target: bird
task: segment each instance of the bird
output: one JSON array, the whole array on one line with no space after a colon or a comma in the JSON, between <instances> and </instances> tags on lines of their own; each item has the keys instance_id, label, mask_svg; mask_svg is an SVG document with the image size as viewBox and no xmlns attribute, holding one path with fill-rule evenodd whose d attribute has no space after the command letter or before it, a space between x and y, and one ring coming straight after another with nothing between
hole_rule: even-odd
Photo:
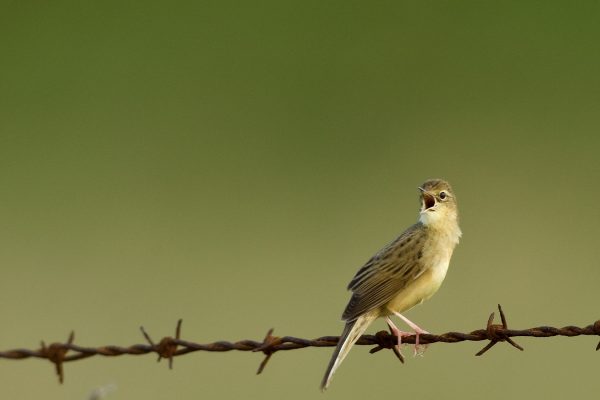
<instances>
[{"instance_id":1,"label":"bird","mask_svg":"<svg viewBox=\"0 0 600 400\"><path fill-rule=\"evenodd\" d=\"M342 315L345 326L327 368L321 384L321 390L325 391L330 384L333 375L353 346L373 321L384 317L391 331L398 337L398 351L403 337L412 334L400 331L389 318L395 315L409 325L415 333L415 355L419 346L419 336L427 332L401 314L428 299L437 292L445 278L452 254L462 235L459 225L456 197L449 183L441 179L428 179L419 188L421 204L418 221L369 259L357 272L348 285L352 295Z\"/></svg>"}]
</instances>

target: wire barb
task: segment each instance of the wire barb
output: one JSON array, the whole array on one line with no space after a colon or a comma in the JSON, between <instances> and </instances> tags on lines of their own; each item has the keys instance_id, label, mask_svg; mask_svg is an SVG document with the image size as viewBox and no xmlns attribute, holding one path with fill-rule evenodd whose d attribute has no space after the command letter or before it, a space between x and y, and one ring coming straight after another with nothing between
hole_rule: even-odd
<instances>
[{"instance_id":1,"label":"wire barb","mask_svg":"<svg viewBox=\"0 0 600 400\"><path fill-rule=\"evenodd\" d=\"M258 369L257 374L261 374L275 352L310 347L335 347L340 338L336 336L325 336L314 339L305 339L288 336L280 337L273 335L273 329L269 330L262 341L244 340L234 342L220 341L204 344L181 340L182 319L177 322L175 338L168 336L163 338L156 344L144 328L139 327L148 344L135 344L128 347L113 346L85 347L74 344L74 332L72 332L65 343L53 343L48 346L42 341L38 350L19 349L0 351L0 359L9 359L14 360L30 358L39 358L46 359L53 363L60 383L64 381L64 363L83 359L98 355L109 357L125 355L139 355L151 353L158 353L158 361L164 358L169 359L169 368L173 367L173 358L179 356L198 351L218 352L235 351L243 351L262 352L265 356ZM600 319L585 327L569 326L561 328L542 326L521 330L513 330L508 328L506 317L500 305L497 306L502 324L494 324L495 312L490 315L485 328L466 333L456 332L448 332L440 335L420 334L420 344L443 343L454 343L466 341L489 341L487 345L475 355L482 355L499 342L507 342L519 350L524 350L511 338L518 337L533 337L537 338L559 336L571 337L584 335L589 336L600 336ZM359 338L355 345L374 346L369 353L375 353L385 349L391 349L401 362L403 359L397 348L398 341L396 336L386 331L381 331L373 335L364 335ZM414 344L416 339L414 334L402 338L403 344ZM600 342L595 349L600 349Z\"/></svg>"},{"instance_id":2,"label":"wire barb","mask_svg":"<svg viewBox=\"0 0 600 400\"><path fill-rule=\"evenodd\" d=\"M173 358L176 354L181 332L182 319L179 319L177 323L175 339L169 336L163 337L157 346L153 341L142 325L140 329L145 338L153 349L158 355L157 362L159 362L164 358L169 360L169 369L172 369L173 365Z\"/></svg>"},{"instance_id":3,"label":"wire barb","mask_svg":"<svg viewBox=\"0 0 600 400\"><path fill-rule=\"evenodd\" d=\"M600 336L600 320L598 320L594 323L593 328L594 332L599 336ZM600 350L600 341L596 347L596 351Z\"/></svg>"},{"instance_id":4,"label":"wire barb","mask_svg":"<svg viewBox=\"0 0 600 400\"><path fill-rule=\"evenodd\" d=\"M281 344L281 338L272 335L274 328L271 328L267 333L263 341L261 346L252 351L257 352L262 351L266 356L260 364L256 374L261 374L273 354L277 350L273 350L274 346Z\"/></svg>"},{"instance_id":5,"label":"wire barb","mask_svg":"<svg viewBox=\"0 0 600 400\"><path fill-rule=\"evenodd\" d=\"M377 346L369 351L371 355L383 349L391 349L395 355L403 365L404 363L404 358L399 349L397 345L397 339L392 330L393 329L389 325L390 333L384 331L380 331L375 334L375 337L377 341ZM390 343L389 338L390 336L395 338L395 343Z\"/></svg>"},{"instance_id":6,"label":"wire barb","mask_svg":"<svg viewBox=\"0 0 600 400\"><path fill-rule=\"evenodd\" d=\"M64 382L64 373L63 364L65 360L66 355L69 350L69 346L73 344L74 338L74 331L71 331L66 344L60 343L51 343L48 347L42 339L41 344L41 348L39 351L40 355L39 356L47 359L55 365L55 370L61 384Z\"/></svg>"},{"instance_id":7,"label":"wire barb","mask_svg":"<svg viewBox=\"0 0 600 400\"><path fill-rule=\"evenodd\" d=\"M506 341L514 347L522 351L525 351L522 347L513 341L510 337L505 334L505 332L508 328L507 320L500 304L498 304L498 309L501 317L502 325L493 324L495 313L491 313L487 323L487 327L486 330L488 338L491 341L485 347L476 354L476 356L481 356L499 342Z\"/></svg>"}]
</instances>

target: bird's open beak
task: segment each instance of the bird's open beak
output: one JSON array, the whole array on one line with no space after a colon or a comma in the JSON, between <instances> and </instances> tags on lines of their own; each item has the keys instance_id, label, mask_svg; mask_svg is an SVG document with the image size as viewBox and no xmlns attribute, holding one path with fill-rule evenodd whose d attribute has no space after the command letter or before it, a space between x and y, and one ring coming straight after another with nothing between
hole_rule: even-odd
<instances>
[{"instance_id":1,"label":"bird's open beak","mask_svg":"<svg viewBox=\"0 0 600 400\"><path fill-rule=\"evenodd\" d=\"M427 210L435 206L436 202L434 196L422 188L420 186L419 189L422 193L423 209L423 211Z\"/></svg>"}]
</instances>

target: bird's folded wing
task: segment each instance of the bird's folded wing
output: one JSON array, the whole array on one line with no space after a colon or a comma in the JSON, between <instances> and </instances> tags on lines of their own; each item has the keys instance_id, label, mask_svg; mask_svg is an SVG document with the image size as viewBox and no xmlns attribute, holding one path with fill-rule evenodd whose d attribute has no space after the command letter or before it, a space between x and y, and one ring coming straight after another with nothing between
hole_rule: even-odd
<instances>
[{"instance_id":1,"label":"bird's folded wing","mask_svg":"<svg viewBox=\"0 0 600 400\"><path fill-rule=\"evenodd\" d=\"M380 251L365 264L356 274L348 286L353 294L341 318L348 321L354 320L362 314L375 308L381 306L390 301L401 291L425 271L427 267L420 261L425 240L425 228L418 222Z\"/></svg>"}]
</instances>

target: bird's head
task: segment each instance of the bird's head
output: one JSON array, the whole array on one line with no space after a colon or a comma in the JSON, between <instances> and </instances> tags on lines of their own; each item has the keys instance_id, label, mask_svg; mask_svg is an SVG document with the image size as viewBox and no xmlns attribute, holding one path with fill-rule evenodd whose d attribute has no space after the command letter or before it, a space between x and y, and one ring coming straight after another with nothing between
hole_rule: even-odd
<instances>
[{"instance_id":1,"label":"bird's head","mask_svg":"<svg viewBox=\"0 0 600 400\"><path fill-rule=\"evenodd\" d=\"M448 223L456 223L458 216L456 200L455 196L449 183L440 179L432 179L424 182L419 188L421 194L420 198L421 202L420 216L419 220L425 225L442 227Z\"/></svg>"}]
</instances>

